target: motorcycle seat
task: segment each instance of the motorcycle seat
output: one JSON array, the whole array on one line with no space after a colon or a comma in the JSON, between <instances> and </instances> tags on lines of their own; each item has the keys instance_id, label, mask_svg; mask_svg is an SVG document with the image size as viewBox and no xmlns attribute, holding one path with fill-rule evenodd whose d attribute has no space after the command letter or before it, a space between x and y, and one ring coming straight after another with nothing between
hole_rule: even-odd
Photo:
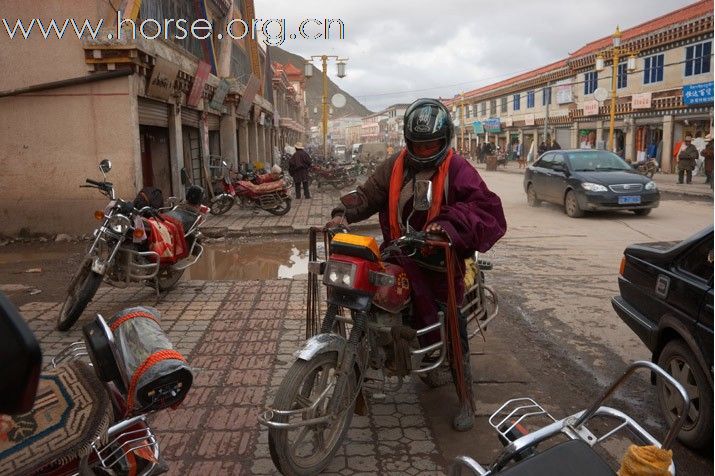
<instances>
[{"instance_id":1,"label":"motorcycle seat","mask_svg":"<svg viewBox=\"0 0 715 476\"><path fill-rule=\"evenodd\" d=\"M0 474L27 474L44 473L91 452L93 442L99 437L105 436L113 419L113 409L108 393L93 369L84 361L76 360L48 371L41 375L36 397L32 410L21 415L1 416L0 421Z\"/></svg>"},{"instance_id":2,"label":"motorcycle seat","mask_svg":"<svg viewBox=\"0 0 715 476\"><path fill-rule=\"evenodd\" d=\"M576 474L580 476L612 476L616 474L588 444L580 440L569 440L530 457L498 474L504 476L571 476Z\"/></svg>"},{"instance_id":3,"label":"motorcycle seat","mask_svg":"<svg viewBox=\"0 0 715 476\"><path fill-rule=\"evenodd\" d=\"M264 183L257 185L249 181L239 181L238 184L242 187L248 190L254 194L263 194L280 191L285 189L285 182L281 179L276 181Z\"/></svg>"},{"instance_id":4,"label":"motorcycle seat","mask_svg":"<svg viewBox=\"0 0 715 476\"><path fill-rule=\"evenodd\" d=\"M196 221L198 217L198 214L192 211L185 208L177 207L165 213L165 214L181 222L183 226L184 231L185 235L189 231Z\"/></svg>"}]
</instances>

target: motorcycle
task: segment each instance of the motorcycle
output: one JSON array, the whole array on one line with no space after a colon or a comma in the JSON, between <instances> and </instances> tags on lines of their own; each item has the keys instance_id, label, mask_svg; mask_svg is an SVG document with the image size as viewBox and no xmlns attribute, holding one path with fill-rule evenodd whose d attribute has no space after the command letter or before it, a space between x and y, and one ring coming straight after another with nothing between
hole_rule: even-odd
<instances>
[{"instance_id":1,"label":"motorcycle","mask_svg":"<svg viewBox=\"0 0 715 476\"><path fill-rule=\"evenodd\" d=\"M133 204L117 198L112 184L106 180L106 174L112 169L109 160L103 160L99 167L104 177L102 182L86 179L86 188L95 188L111 200L103 211L95 211L95 218L103 223L93 232L94 239L78 270L69 283L67 296L59 313L57 324L58 330L65 331L72 327L96 293L104 278L111 284L121 287L133 282L144 283L155 288L157 294L172 289L180 279L186 269L196 263L203 253L201 242L203 237L199 229L209 211L208 207L201 205L203 189L193 186L187 190L187 203L181 203L157 210L147 206L137 211ZM171 197L172 204L177 200Z\"/></svg>"},{"instance_id":2,"label":"motorcycle","mask_svg":"<svg viewBox=\"0 0 715 476\"><path fill-rule=\"evenodd\" d=\"M331 185L336 190L340 190L356 183L356 176L348 174L345 169L331 166L321 166L315 165L310 168L311 176L311 181L316 181L318 190L325 186Z\"/></svg>"},{"instance_id":3,"label":"motorcycle","mask_svg":"<svg viewBox=\"0 0 715 476\"><path fill-rule=\"evenodd\" d=\"M326 262L312 261L316 256L311 247L309 267L311 276L323 275L323 283L328 287L328 305L319 333L309 338L285 376L272 403L258 418L260 424L268 427L270 453L276 468L286 475L317 474L328 465L341 444L355 412L359 413L365 408L364 391L366 382L377 383L379 394L398 391L405 376L411 374L425 377L448 361L461 368L454 356L460 356L456 315L446 319L443 312L438 313L438 322L417 330L410 326L410 282L402 267L385 261L390 256L430 246L444 250L447 264L453 259L449 243L409 228L409 217L407 234L393 241L380 252L374 238L343 233L335 234L329 244L329 255ZM428 210L431 203L431 181L416 181L414 209L420 211ZM316 309L317 290L309 288L307 333L318 326L311 318L311 309ZM421 347L418 337L437 332L439 341ZM346 206L352 206L351 201L360 199L352 192L341 199ZM340 307L349 310L351 315L342 315ZM460 400L468 397L460 392ZM316 238L311 234L311 244Z\"/></svg>"},{"instance_id":4,"label":"motorcycle","mask_svg":"<svg viewBox=\"0 0 715 476\"><path fill-rule=\"evenodd\" d=\"M653 158L651 158L641 163L634 164L634 168L636 172L640 174L648 177L652 179L654 175L658 170L658 166L657 161Z\"/></svg>"},{"instance_id":5,"label":"motorcycle","mask_svg":"<svg viewBox=\"0 0 715 476\"><path fill-rule=\"evenodd\" d=\"M469 456L458 456L450 466L449 476L460 476L465 473L483 476L503 475L516 476L570 476L574 474L603 475L615 475L614 471L596 450L614 435L629 435L643 444L669 450L686 419L690 403L689 397L683 386L656 364L646 361L636 361L604 393L587 408L560 420L556 419L531 398L518 398L507 401L492 414L488 421L505 447L494 463L486 468ZM619 410L602 404L638 369L647 369L653 378L662 378L670 386L674 404L680 399L679 418L672 423L664 439L661 443L631 417ZM659 460L642 456L638 463L641 474L662 474L662 470L647 472L644 463ZM631 447L624 460L647 451L650 456L652 448ZM675 474L675 466L670 462L669 474ZM636 474L633 466L624 474ZM538 445L547 446L543 451L537 452ZM552 439L563 441L554 445Z\"/></svg>"},{"instance_id":6,"label":"motorcycle","mask_svg":"<svg viewBox=\"0 0 715 476\"><path fill-rule=\"evenodd\" d=\"M0 400L0 474L40 474L62 476L85 474L137 475L146 476L160 474L168 469L162 460L159 442L147 421L149 414L181 405L193 382L192 370L181 355L171 349L171 343L154 319L159 319L158 312L145 308L134 308L118 313L108 324L100 314L83 328L83 341L72 344L53 359L50 370L41 373L42 354L38 343L30 328L7 298L0 292L0 344L14 364L1 366L0 377L3 394ZM139 364L147 358L154 358L153 365L144 372ZM160 348L165 355L157 355Z\"/></svg>"}]
</instances>

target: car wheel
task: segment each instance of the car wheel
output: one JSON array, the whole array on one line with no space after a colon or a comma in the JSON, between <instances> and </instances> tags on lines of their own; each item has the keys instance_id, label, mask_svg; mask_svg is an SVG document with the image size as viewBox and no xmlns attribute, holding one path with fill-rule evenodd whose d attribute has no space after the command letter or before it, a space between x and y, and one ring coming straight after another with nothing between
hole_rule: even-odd
<instances>
[{"instance_id":1,"label":"car wheel","mask_svg":"<svg viewBox=\"0 0 715 476\"><path fill-rule=\"evenodd\" d=\"M648 208L649 209L641 209L633 210L634 214L638 216L646 216L650 214L652 209Z\"/></svg>"},{"instance_id":2,"label":"car wheel","mask_svg":"<svg viewBox=\"0 0 715 476\"><path fill-rule=\"evenodd\" d=\"M678 381L687 390L690 400L690 406L684 424L677 438L685 445L694 449L704 449L712 446L713 426L713 392L709 385L704 372L692 352L682 340L676 340L669 341L658 358L658 364ZM668 422L672 424L676 420L680 400L677 396L676 391L664 383L662 379L657 380L657 391L661 410Z\"/></svg>"},{"instance_id":3,"label":"car wheel","mask_svg":"<svg viewBox=\"0 0 715 476\"><path fill-rule=\"evenodd\" d=\"M536 207L540 206L541 202L537 197L533 184L529 184L527 188L527 201L528 205L532 207Z\"/></svg>"},{"instance_id":4,"label":"car wheel","mask_svg":"<svg viewBox=\"0 0 715 476\"><path fill-rule=\"evenodd\" d=\"M568 191L564 203L565 211L568 216L572 218L578 218L584 216L584 211L580 209L576 195L575 191Z\"/></svg>"}]
</instances>

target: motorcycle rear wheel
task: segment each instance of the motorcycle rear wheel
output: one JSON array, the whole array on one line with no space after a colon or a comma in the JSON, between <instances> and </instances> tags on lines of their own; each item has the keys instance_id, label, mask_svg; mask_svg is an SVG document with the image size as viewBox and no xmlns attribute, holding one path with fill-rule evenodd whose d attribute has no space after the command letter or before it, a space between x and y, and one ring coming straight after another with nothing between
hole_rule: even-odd
<instances>
[{"instance_id":1,"label":"motorcycle rear wheel","mask_svg":"<svg viewBox=\"0 0 715 476\"><path fill-rule=\"evenodd\" d=\"M220 195L209 204L210 208L210 213L213 215L221 215L229 211L233 207L235 200L229 195Z\"/></svg>"},{"instance_id":2,"label":"motorcycle rear wheel","mask_svg":"<svg viewBox=\"0 0 715 476\"><path fill-rule=\"evenodd\" d=\"M273 215L280 216L285 215L291 208L291 199L285 196L282 203L274 208L266 210Z\"/></svg>"},{"instance_id":3,"label":"motorcycle rear wheel","mask_svg":"<svg viewBox=\"0 0 715 476\"><path fill-rule=\"evenodd\" d=\"M357 376L354 370L348 379L349 384L341 397L340 415L327 424L306 426L293 429L269 429L269 448L272 459L276 467L282 474L290 476L306 476L320 473L329 465L342 442L345 434L351 423L355 405L354 393L357 385ZM298 360L289 369L278 390L272 407L277 410L289 410L305 408L315 403L317 396L324 392L335 380L338 356L336 352L329 352L317 356L310 361ZM323 417L334 394L329 394L313 410L302 413L302 419ZM315 450L304 456L300 455L301 449L306 449L304 442ZM288 416L278 416L275 421L288 422ZM295 441L291 443L290 432L295 436Z\"/></svg>"},{"instance_id":4,"label":"motorcycle rear wheel","mask_svg":"<svg viewBox=\"0 0 715 476\"><path fill-rule=\"evenodd\" d=\"M57 323L57 329L61 331L67 331L72 327L96 293L101 284L103 276L91 270L92 264L92 260L86 260L84 264L80 267L71 287L60 311Z\"/></svg>"}]
</instances>

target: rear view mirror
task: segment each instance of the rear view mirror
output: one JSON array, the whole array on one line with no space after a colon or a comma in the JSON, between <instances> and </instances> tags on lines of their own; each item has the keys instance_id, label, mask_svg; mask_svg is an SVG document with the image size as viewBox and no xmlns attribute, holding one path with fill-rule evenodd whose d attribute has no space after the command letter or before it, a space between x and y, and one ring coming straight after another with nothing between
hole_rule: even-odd
<instances>
[{"instance_id":1,"label":"rear view mirror","mask_svg":"<svg viewBox=\"0 0 715 476\"><path fill-rule=\"evenodd\" d=\"M428 180L417 180L415 183L414 190L413 209L416 211L426 211L431 207L432 201L432 183Z\"/></svg>"},{"instance_id":2,"label":"rear view mirror","mask_svg":"<svg viewBox=\"0 0 715 476\"><path fill-rule=\"evenodd\" d=\"M105 159L100 162L99 167L100 171L104 174L109 173L110 170L111 172L112 166L111 161Z\"/></svg>"},{"instance_id":3,"label":"rear view mirror","mask_svg":"<svg viewBox=\"0 0 715 476\"><path fill-rule=\"evenodd\" d=\"M352 191L347 194L341 197L340 200L343 205L348 208L353 208L361 206L363 203L363 199L357 191Z\"/></svg>"},{"instance_id":4,"label":"rear view mirror","mask_svg":"<svg viewBox=\"0 0 715 476\"><path fill-rule=\"evenodd\" d=\"M34 402L41 371L42 357L39 345L34 335L15 307L4 294L0 292L0 362L3 362L0 372L0 414L12 415L26 413L32 409Z\"/></svg>"}]
</instances>

